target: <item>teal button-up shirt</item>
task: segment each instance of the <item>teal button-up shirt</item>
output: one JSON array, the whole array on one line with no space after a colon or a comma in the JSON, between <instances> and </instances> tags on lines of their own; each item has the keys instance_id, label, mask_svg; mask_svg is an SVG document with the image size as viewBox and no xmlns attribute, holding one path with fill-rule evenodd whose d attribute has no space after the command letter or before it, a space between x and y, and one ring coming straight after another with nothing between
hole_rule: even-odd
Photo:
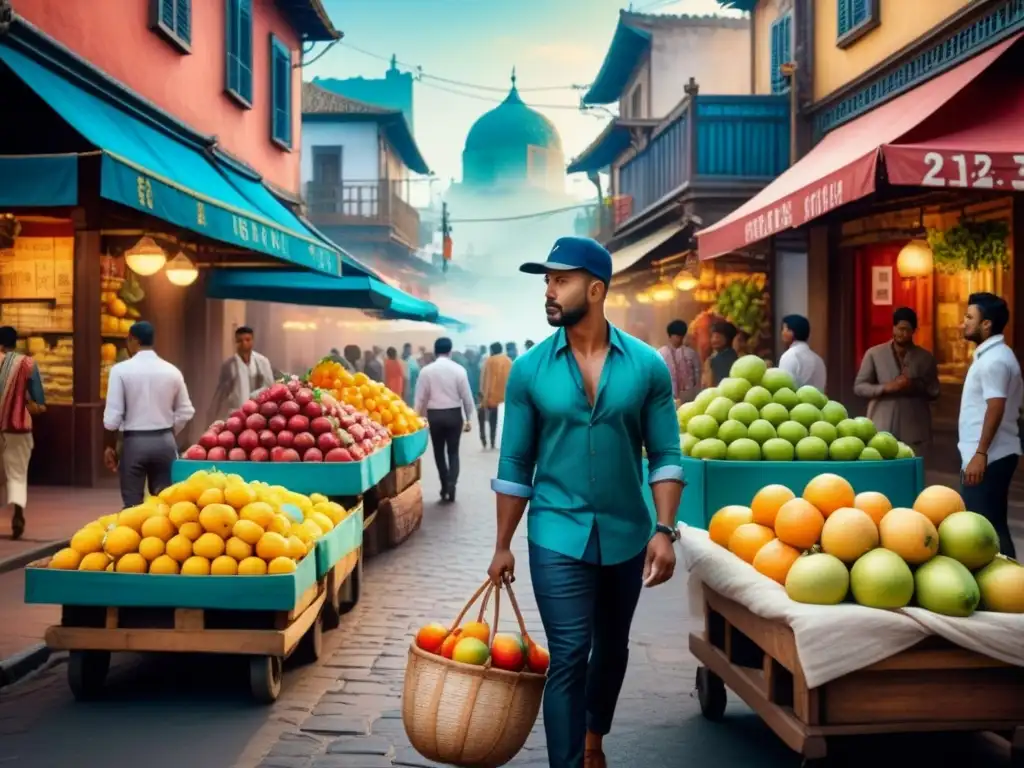
<instances>
[{"instance_id":1,"label":"teal button-up shirt","mask_svg":"<svg viewBox=\"0 0 1024 768\"><path fill-rule=\"evenodd\" d=\"M646 445L650 482L683 481L682 459L670 375L664 362L653 348L610 325L610 345L592 409L586 395L581 374L563 328L514 361L507 384L503 433L497 476L492 482L494 492L531 499L527 517L530 542L576 559L583 559L594 532L597 536L601 564L611 565L629 560L643 550L653 534L655 521L647 507L642 492L642 447Z\"/></svg>"}]
</instances>

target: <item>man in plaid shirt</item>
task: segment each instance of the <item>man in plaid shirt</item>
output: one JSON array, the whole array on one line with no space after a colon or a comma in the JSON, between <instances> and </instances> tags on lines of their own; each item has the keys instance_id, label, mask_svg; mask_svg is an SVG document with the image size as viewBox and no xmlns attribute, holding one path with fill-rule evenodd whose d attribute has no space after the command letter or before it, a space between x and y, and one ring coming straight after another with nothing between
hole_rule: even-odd
<instances>
[{"instance_id":1,"label":"man in plaid shirt","mask_svg":"<svg viewBox=\"0 0 1024 768\"><path fill-rule=\"evenodd\" d=\"M667 326L668 342L659 351L670 372L674 397L678 405L693 400L700 391L701 373L701 363L697 352L683 343L689 327L683 320L678 319L673 321Z\"/></svg>"}]
</instances>

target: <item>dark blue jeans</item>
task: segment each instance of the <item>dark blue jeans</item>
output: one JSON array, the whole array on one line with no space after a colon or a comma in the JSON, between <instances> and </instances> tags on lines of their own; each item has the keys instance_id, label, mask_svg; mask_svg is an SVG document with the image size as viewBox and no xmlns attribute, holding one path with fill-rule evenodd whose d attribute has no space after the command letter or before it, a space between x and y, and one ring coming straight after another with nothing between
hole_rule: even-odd
<instances>
[{"instance_id":1,"label":"dark blue jeans","mask_svg":"<svg viewBox=\"0 0 1024 768\"><path fill-rule=\"evenodd\" d=\"M533 544L529 546L530 571L537 603L549 646L550 664L543 702L543 711L550 768L582 768L586 730L603 735L609 732L627 666L630 627L641 589L645 550L626 562L609 566L600 565L596 528L583 560L577 560Z\"/></svg>"},{"instance_id":2,"label":"dark blue jeans","mask_svg":"<svg viewBox=\"0 0 1024 768\"><path fill-rule=\"evenodd\" d=\"M1000 552L1010 558L1016 558L1015 548L1011 537L1008 519L1008 498L1011 482L1019 461L1019 455L1012 455L996 460L986 467L981 483L975 486L961 486L961 493L967 509L982 515L990 521L998 534L1000 541Z\"/></svg>"}]
</instances>

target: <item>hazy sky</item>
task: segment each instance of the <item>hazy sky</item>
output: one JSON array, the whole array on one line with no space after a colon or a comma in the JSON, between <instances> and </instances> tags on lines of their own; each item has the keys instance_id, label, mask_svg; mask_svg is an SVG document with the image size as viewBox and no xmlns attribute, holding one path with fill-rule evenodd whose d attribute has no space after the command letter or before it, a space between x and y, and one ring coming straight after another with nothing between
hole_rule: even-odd
<instances>
[{"instance_id":1,"label":"hazy sky","mask_svg":"<svg viewBox=\"0 0 1024 768\"><path fill-rule=\"evenodd\" d=\"M466 84L459 85L426 78L414 85L415 135L429 165L442 179L461 176L461 153L471 123L506 97L511 70L515 65L522 98L552 120L561 134L567 160L584 148L602 129L608 118L604 113L581 114L577 108L581 92L567 86L589 84L597 73L616 27L618 10L630 5L622 0L324 0L335 26L344 31L345 39L305 71L305 77L383 77L392 53L408 69L419 66L425 74ZM723 13L715 0L634 0L633 9L641 12L705 14ZM581 178L580 193L590 196L593 186ZM380 57L369 56L354 49L362 49Z\"/></svg>"}]
</instances>

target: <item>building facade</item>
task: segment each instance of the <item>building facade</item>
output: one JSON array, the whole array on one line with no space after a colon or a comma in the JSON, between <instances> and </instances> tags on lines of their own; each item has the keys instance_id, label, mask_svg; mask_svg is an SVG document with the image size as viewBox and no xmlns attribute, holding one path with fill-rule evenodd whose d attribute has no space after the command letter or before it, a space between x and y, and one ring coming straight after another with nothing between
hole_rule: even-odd
<instances>
[{"instance_id":1,"label":"building facade","mask_svg":"<svg viewBox=\"0 0 1024 768\"><path fill-rule=\"evenodd\" d=\"M402 111L411 130L415 130L414 111L414 78L412 72L403 72L399 69L396 57L392 57L391 64L383 78L368 78L360 77L340 79L314 77L312 82L319 87L346 98L390 110Z\"/></svg>"}]
</instances>

